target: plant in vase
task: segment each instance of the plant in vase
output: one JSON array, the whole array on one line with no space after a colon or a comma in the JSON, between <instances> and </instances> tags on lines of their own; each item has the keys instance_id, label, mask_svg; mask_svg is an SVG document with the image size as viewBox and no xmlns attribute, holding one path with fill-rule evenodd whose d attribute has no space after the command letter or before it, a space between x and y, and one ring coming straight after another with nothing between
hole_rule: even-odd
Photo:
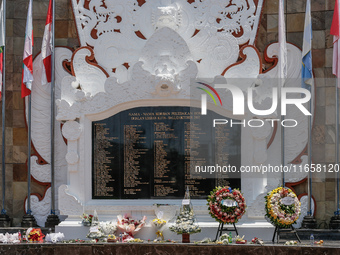
<instances>
[{"instance_id":1,"label":"plant in vase","mask_svg":"<svg viewBox=\"0 0 340 255\"><path fill-rule=\"evenodd\" d=\"M122 242L128 242L129 240L133 240L135 239L134 236L145 224L146 216L143 217L142 220L136 220L132 218L131 217L129 214L125 214L124 216L118 215L117 218L118 219L117 224L117 228L123 232L124 232L122 236Z\"/></svg>"},{"instance_id":2,"label":"plant in vase","mask_svg":"<svg viewBox=\"0 0 340 255\"><path fill-rule=\"evenodd\" d=\"M178 234L182 234L182 242L185 243L190 243L190 234L198 233L202 231L201 230L196 221L194 211L191 204L189 190L187 189L184 199L182 202L182 206L179 214L174 225L169 228L172 231Z\"/></svg>"},{"instance_id":3,"label":"plant in vase","mask_svg":"<svg viewBox=\"0 0 340 255\"><path fill-rule=\"evenodd\" d=\"M80 216L82 220L82 225L85 226L91 226L93 215L89 214L91 215L84 213Z\"/></svg>"}]
</instances>

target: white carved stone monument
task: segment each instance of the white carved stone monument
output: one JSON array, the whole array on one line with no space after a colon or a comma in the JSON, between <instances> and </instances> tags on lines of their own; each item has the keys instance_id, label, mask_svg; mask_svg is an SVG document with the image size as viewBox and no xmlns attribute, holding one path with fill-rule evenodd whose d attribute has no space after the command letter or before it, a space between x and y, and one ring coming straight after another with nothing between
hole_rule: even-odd
<instances>
[{"instance_id":1,"label":"white carved stone monument","mask_svg":"<svg viewBox=\"0 0 340 255\"><path fill-rule=\"evenodd\" d=\"M58 207L60 214L68 217L55 230L65 232L66 238L83 238L87 230L79 224L82 212L91 213L96 209L100 220L112 220L119 214L129 212L140 219L144 214L153 219L158 208L154 204L165 202L161 200L112 200L92 199L91 187L92 165L92 122L110 117L124 110L145 106L190 106L190 80L197 78L232 81L236 78L245 79L239 85L245 95L251 85L259 103L269 97L268 92L274 84L260 83L259 78L278 78L278 67L274 66L266 72L262 72L262 61L255 45L263 0L233 0L229 1L211 0L194 1L178 0L109 0L72 0L72 4L80 43L80 47L74 51L61 47L56 49L56 131L55 138L56 148L55 165ZM264 220L264 195L281 183L281 173L254 174L254 178L241 178L241 189L245 196L248 207L246 214L237 225L240 235L257 236L259 231L263 231L263 239L272 239L273 227ZM242 129L241 142L241 165L247 166L272 164L280 166L280 124L276 129L266 122L264 126L256 129L247 127ZM41 55L34 60L34 80L32 95L32 140L38 154L48 162L50 157L49 134L49 86L41 85ZM285 161L288 165L301 154L307 142L307 118L293 106L288 111L286 118L302 120L297 127L285 129ZM205 200L192 200L202 233L192 237L196 239L215 235L218 224L209 216ZM288 78L299 78L301 74L301 50L288 43ZM32 211L39 224L43 225L50 209L50 189L42 201L32 194ZM38 165L36 156L31 156L32 174L39 182L50 182L50 165ZM232 106L231 93L225 92L222 97L226 99L223 106L214 108L231 118ZM164 214L173 217L182 203L179 199L166 201L170 206L163 206ZM269 59L278 56L278 43L272 43L264 53ZM306 173L286 175L286 182L298 182L306 177ZM153 238L154 232L146 227L141 239ZM172 233L164 232L165 238L177 238ZM287 82L285 86L300 87L300 83L291 84ZM307 156L301 156L301 164L307 163ZM252 115L247 111L245 119L253 119Z\"/></svg>"}]
</instances>

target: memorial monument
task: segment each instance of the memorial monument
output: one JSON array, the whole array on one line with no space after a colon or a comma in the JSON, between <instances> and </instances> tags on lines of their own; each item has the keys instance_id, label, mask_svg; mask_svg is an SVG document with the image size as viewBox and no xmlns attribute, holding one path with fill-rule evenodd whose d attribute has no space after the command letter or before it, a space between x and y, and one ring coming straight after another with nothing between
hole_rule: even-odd
<instances>
[{"instance_id":1,"label":"memorial monument","mask_svg":"<svg viewBox=\"0 0 340 255\"><path fill-rule=\"evenodd\" d=\"M157 204L162 206L165 214L174 215L179 208L187 185L202 233L194 236L198 239L216 231L217 223L207 214L206 197L215 186L224 184L241 189L247 201L247 213L238 224L239 233L255 235L261 229L270 239L274 228L264 219L264 194L281 184L281 173L239 173L230 178L206 178L194 179L190 174L190 162L210 164L233 165L238 169L242 166L280 165L280 135L281 125L266 120L260 128L252 128L248 125L220 126L208 129L196 129L191 126L191 117L202 118L199 99L195 98L198 104L192 104L192 86L202 81L211 84L236 84L246 96L251 87L256 104L262 103L267 110L271 105L270 98L272 89L278 83L260 82L277 80L279 71L277 64L268 70L263 70L259 51L254 46L261 14L263 0L231 1L227 7L218 0L194 1L177 0L125 1L73 0L72 4L81 46L74 51L61 47L56 49L56 92L57 118L55 139L56 143L56 173L58 209L67 218L56 227L69 238L74 238L82 231L79 217L83 212L91 213L96 209L100 220L110 220L126 212L139 215L154 216ZM292 104L288 109L286 118L301 120L295 128L287 128L285 135L285 164L303 165L307 163L307 156L302 153L307 143L307 117ZM35 79L32 92L32 113L35 117L32 123L32 139L37 153L42 157L48 157L50 152L45 143L44 132L48 132L49 120L44 117L45 105L51 104L39 79ZM219 105L208 102L209 116L213 119L233 120L247 123L255 117L247 108L243 116L233 116L232 92L223 89L220 93L223 103ZM287 72L289 80L301 79L301 51L294 45L288 44ZM192 151L204 144L200 143L197 147L189 142L202 133L213 144L212 155L196 154ZM49 191L41 202L32 195L33 215L48 216ZM36 163L36 156L32 156L32 175L39 181L49 181L49 169ZM269 44L263 53L268 61L278 57L278 43ZM308 173L301 173L286 175L287 182L298 182L305 178ZM39 77L41 58L39 54L34 61L35 74ZM285 87L301 87L300 82L287 82ZM277 118L279 113L275 111L269 118ZM301 202L306 205L307 196L301 198ZM307 212L306 207L302 212L301 220Z\"/></svg>"}]
</instances>

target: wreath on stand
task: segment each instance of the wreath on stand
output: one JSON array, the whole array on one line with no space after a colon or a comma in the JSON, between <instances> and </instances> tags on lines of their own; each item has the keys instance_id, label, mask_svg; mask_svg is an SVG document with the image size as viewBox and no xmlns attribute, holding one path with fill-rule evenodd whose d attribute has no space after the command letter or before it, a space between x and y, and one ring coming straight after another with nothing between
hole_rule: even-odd
<instances>
[{"instance_id":1,"label":"wreath on stand","mask_svg":"<svg viewBox=\"0 0 340 255\"><path fill-rule=\"evenodd\" d=\"M288 228L297 221L301 212L301 204L296 195L292 190L288 188L279 187L269 192L265 197L265 202L266 216L272 224L280 228Z\"/></svg>"},{"instance_id":2,"label":"wreath on stand","mask_svg":"<svg viewBox=\"0 0 340 255\"><path fill-rule=\"evenodd\" d=\"M219 222L225 224L230 224L237 223L241 218L245 212L246 206L245 200L241 192L237 189L232 190L229 186L224 187L216 187L210 194L207 199L209 207L208 210L210 211L209 214Z\"/></svg>"}]
</instances>

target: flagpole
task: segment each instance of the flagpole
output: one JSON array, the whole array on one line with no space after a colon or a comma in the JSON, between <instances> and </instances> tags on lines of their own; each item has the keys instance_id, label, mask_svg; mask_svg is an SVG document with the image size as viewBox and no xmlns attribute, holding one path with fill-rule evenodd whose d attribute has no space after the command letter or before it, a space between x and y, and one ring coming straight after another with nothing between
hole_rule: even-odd
<instances>
[{"instance_id":1,"label":"flagpole","mask_svg":"<svg viewBox=\"0 0 340 255\"><path fill-rule=\"evenodd\" d=\"M10 220L8 216L5 208L6 208L5 204L6 200L6 181L5 148L5 140L6 142L5 135L6 123L5 118L6 110L5 112L6 105L5 101L6 87L5 83L6 57L6 46L4 42L3 49L3 56L2 85L2 91L1 89L2 97L2 208L0 218L0 227L10 227ZM3 0L2 5L3 3L3 14L2 12L3 17L2 22L3 20L3 26L4 32L3 30L4 41L6 38L6 0Z\"/></svg>"},{"instance_id":2,"label":"flagpole","mask_svg":"<svg viewBox=\"0 0 340 255\"><path fill-rule=\"evenodd\" d=\"M5 109L6 105L5 101L6 99L6 95L5 90L6 92L5 78L6 60L6 56L5 52L6 48L6 44L3 47L3 60L2 81L2 91L1 89L2 95L2 188L2 209L1 214L6 214L5 205L6 176L5 157L5 133L6 125L5 116L6 112ZM5 32L4 30L5 39L6 37L6 14L5 16L6 10L6 0L3 0L3 12L4 17L3 19Z\"/></svg>"},{"instance_id":3,"label":"flagpole","mask_svg":"<svg viewBox=\"0 0 340 255\"><path fill-rule=\"evenodd\" d=\"M339 163L339 90L340 84L339 77L337 77L336 92L336 165L340 164ZM336 200L337 208L335 212L336 213L334 213L338 220L340 220L340 216L339 199L339 171L337 171L336 178ZM337 46L338 54L340 51L340 44L338 41ZM340 6L338 1L338 15L340 15ZM339 23L340 21L340 16L339 18ZM338 228L340 228L339 226L338 224Z\"/></svg>"},{"instance_id":4,"label":"flagpole","mask_svg":"<svg viewBox=\"0 0 340 255\"><path fill-rule=\"evenodd\" d=\"M279 40L279 62L280 60L279 69L279 76L280 82L279 82L281 90L279 90L282 91L282 87L284 86L284 78L285 80L284 70L282 70L283 66L282 65L282 61L285 61L284 56L281 55L282 51L281 47L282 39L282 26L284 26L284 6L285 1L283 0L278 0L280 1L279 6L279 12L282 12L283 12L283 22L282 20L279 13L279 27L278 31L279 35L278 34ZM286 186L285 185L285 172L284 174L283 168L285 164L285 147L284 149L285 143L285 135L284 128L281 124L281 159L282 173L281 171L282 187ZM280 123L284 123L283 122L285 118L282 114L282 104L280 107ZM281 92L280 92L280 97L282 101L282 96ZM284 35L284 40L286 40L286 38ZM286 33L286 30L283 32Z\"/></svg>"},{"instance_id":5,"label":"flagpole","mask_svg":"<svg viewBox=\"0 0 340 255\"><path fill-rule=\"evenodd\" d=\"M32 227L36 226L36 222L31 210L31 159L31 95L28 95L27 117L28 133L28 150L27 171L27 208L26 213L23 217L21 224L22 227Z\"/></svg>"},{"instance_id":6,"label":"flagpole","mask_svg":"<svg viewBox=\"0 0 340 255\"><path fill-rule=\"evenodd\" d=\"M308 177L308 186L307 184L308 190L308 210L307 215L312 216L312 214L313 216L311 207L312 201L312 174L310 170L311 170L312 162L312 143L311 139L312 129L312 115L311 115L309 116L308 117L308 162L309 166ZM313 90L312 88L310 89L311 93L311 99L309 103L309 107L311 114L312 112L312 106L313 94Z\"/></svg>"},{"instance_id":7,"label":"flagpole","mask_svg":"<svg viewBox=\"0 0 340 255\"><path fill-rule=\"evenodd\" d=\"M21 224L22 227L33 227L37 225L34 217L31 210L31 97L33 77L33 63L32 59L33 47L33 21L32 10L33 0L29 1L27 16L25 35L25 42L23 58L23 63L22 88L22 97L28 97L27 114L28 138L28 144L27 167L27 208L26 213L23 217ZM32 70L28 69L32 67Z\"/></svg>"},{"instance_id":8,"label":"flagpole","mask_svg":"<svg viewBox=\"0 0 340 255\"><path fill-rule=\"evenodd\" d=\"M336 55L338 55L340 51L340 45L339 41L340 33L340 7L339 2L340 1L336 0L335 6L337 6L337 11L334 7L333 22L332 20L331 34L338 37L336 43L333 42L333 47L335 47L337 47L337 51L333 48L333 74L337 75L336 84L336 115L335 122L336 120L335 126L336 130L335 147L335 165L337 170L339 170L339 89L340 85L339 76L339 60L338 56L334 60L334 53L336 52ZM336 176L336 210L333 217L331 218L329 226L332 229L340 229L340 219L339 196L339 171L337 171ZM337 13L337 17L335 16Z\"/></svg>"},{"instance_id":9,"label":"flagpole","mask_svg":"<svg viewBox=\"0 0 340 255\"><path fill-rule=\"evenodd\" d=\"M335 137L336 135L335 142L335 154L336 152L335 159L335 169L338 169L339 163L339 88L340 82L338 77L336 80L336 116L335 121L336 121L335 125L336 131ZM334 215L331 219L329 225L330 229L340 229L340 219L339 198L339 170L336 174L336 211L334 211ZM338 45L338 51L340 47L340 46L339 42Z\"/></svg>"},{"instance_id":10,"label":"flagpole","mask_svg":"<svg viewBox=\"0 0 340 255\"><path fill-rule=\"evenodd\" d=\"M55 32L55 0L51 0L52 2L52 23L51 28L52 34L51 42L52 46L51 57L51 128L51 163L50 161L51 167L51 214L49 214L45 223L45 227L53 228L61 222L57 214L56 216L55 197L55 163L54 165L55 157L55 144L54 140L55 132Z\"/></svg>"},{"instance_id":11,"label":"flagpole","mask_svg":"<svg viewBox=\"0 0 340 255\"><path fill-rule=\"evenodd\" d=\"M339 86L338 88L339 82L339 78L337 78L336 91L336 139L335 144L336 142L336 150L335 148L336 154L336 160L335 164L338 165L339 163ZM336 175L336 203L337 207L335 213L333 213L337 216L339 216L340 212L339 205L339 170ZM340 45L339 43L338 45Z\"/></svg>"}]
</instances>

